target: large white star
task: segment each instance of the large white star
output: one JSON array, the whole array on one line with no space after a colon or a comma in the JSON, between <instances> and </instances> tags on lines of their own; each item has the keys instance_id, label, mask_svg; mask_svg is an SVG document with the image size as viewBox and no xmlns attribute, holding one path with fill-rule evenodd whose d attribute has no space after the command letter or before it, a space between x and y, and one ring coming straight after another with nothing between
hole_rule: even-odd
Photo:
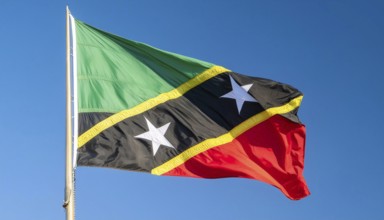
<instances>
[{"instance_id":1,"label":"large white star","mask_svg":"<svg viewBox=\"0 0 384 220\"><path fill-rule=\"evenodd\" d=\"M249 84L241 86L240 87L230 75L231 87L232 85L232 91L220 97L221 98L228 98L235 99L236 101L237 108L240 115L240 113L243 105L245 101L251 102L257 102L257 100L247 93L253 84Z\"/></svg>"},{"instance_id":2,"label":"large white star","mask_svg":"<svg viewBox=\"0 0 384 220\"><path fill-rule=\"evenodd\" d=\"M135 136L135 138L139 138L148 140L152 142L153 154L154 157L156 153L161 145L173 148L175 148L164 136L168 128L171 123L168 123L158 128L155 127L148 119L144 117L146 121L148 127L148 131L139 135Z\"/></svg>"}]
</instances>

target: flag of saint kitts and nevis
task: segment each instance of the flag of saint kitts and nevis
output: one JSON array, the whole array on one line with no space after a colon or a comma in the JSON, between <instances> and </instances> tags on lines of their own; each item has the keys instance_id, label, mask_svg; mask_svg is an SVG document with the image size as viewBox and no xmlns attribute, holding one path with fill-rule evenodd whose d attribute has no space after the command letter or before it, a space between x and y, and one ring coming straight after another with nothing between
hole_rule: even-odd
<instances>
[{"instance_id":1,"label":"flag of saint kitts and nevis","mask_svg":"<svg viewBox=\"0 0 384 220\"><path fill-rule=\"evenodd\" d=\"M71 17L73 68L75 79L78 126L77 166L86 166L106 167L151 173L157 175L208 178L240 177L254 179L273 185L282 191L288 198L298 200L310 194L303 176L305 144L305 128L296 115L303 96L300 91L289 85L266 79L242 75L217 65L158 49L142 43L128 40L95 28Z\"/></svg>"}]
</instances>

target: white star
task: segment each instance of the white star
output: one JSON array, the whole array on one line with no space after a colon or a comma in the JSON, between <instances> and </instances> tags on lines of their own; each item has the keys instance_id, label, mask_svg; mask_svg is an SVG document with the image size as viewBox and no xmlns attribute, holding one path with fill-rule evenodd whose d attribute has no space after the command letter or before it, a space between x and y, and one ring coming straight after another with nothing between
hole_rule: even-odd
<instances>
[{"instance_id":1,"label":"white star","mask_svg":"<svg viewBox=\"0 0 384 220\"><path fill-rule=\"evenodd\" d=\"M253 84L249 84L241 86L240 87L230 75L231 87L232 85L232 91L220 97L221 98L228 98L235 99L236 101L237 108L240 115L240 113L243 105L245 101L251 102L257 102L257 100L247 93Z\"/></svg>"},{"instance_id":2,"label":"white star","mask_svg":"<svg viewBox=\"0 0 384 220\"><path fill-rule=\"evenodd\" d=\"M135 136L135 138L139 138L149 140L152 142L153 153L154 157L156 153L161 145L173 148L175 148L165 137L164 135L166 132L168 128L171 123L168 123L158 128L155 127L148 119L144 117L146 121L149 131L146 132L139 135Z\"/></svg>"}]
</instances>

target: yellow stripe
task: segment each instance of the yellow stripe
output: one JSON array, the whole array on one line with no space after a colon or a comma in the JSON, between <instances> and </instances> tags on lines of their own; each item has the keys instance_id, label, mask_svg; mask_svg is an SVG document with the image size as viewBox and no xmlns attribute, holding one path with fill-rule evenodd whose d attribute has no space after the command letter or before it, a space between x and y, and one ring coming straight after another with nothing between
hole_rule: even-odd
<instances>
[{"instance_id":1,"label":"yellow stripe","mask_svg":"<svg viewBox=\"0 0 384 220\"><path fill-rule=\"evenodd\" d=\"M185 162L189 159L195 156L216 146L226 144L231 142L237 137L254 126L260 123L277 114L282 114L287 113L297 108L300 104L303 96L299 96L288 103L284 105L276 107L270 108L264 111L253 116L237 126L227 133L216 138L208 139L192 147L156 168L152 169L151 173L155 175L161 175L168 172L173 169L177 167Z\"/></svg>"},{"instance_id":2,"label":"yellow stripe","mask_svg":"<svg viewBox=\"0 0 384 220\"><path fill-rule=\"evenodd\" d=\"M108 128L128 118L142 113L158 105L170 100L178 98L187 92L191 89L195 87L209 79L224 72L228 72L229 70L223 67L219 66L214 66L209 69L201 73L195 77L179 86L179 87L170 91L166 93L161 94L154 98L148 100L130 109L124 110L115 114L100 122L81 135L78 139L78 148L80 148L93 138Z\"/></svg>"}]
</instances>

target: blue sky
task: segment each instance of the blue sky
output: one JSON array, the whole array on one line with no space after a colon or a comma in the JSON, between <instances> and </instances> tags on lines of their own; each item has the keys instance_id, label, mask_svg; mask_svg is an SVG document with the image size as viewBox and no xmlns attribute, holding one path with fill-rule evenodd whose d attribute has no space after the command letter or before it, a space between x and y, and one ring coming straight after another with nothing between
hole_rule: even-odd
<instances>
[{"instance_id":1,"label":"blue sky","mask_svg":"<svg viewBox=\"0 0 384 220\"><path fill-rule=\"evenodd\" d=\"M67 4L76 18L101 29L166 50L208 61L240 73L272 79L293 85L305 94L299 114L307 129L306 161L304 173L312 195L300 201L291 201L275 188L263 183L246 179L223 179L211 180L171 177L158 177L147 174L108 169L80 167L77 171L76 186L76 219L176 219L350 219L383 219L384 189L384 167L383 120L384 96L382 83L384 79L384 2L379 0L356 1L350 0L312 1L206 0L188 1L184 0L98 1L93 0L58 1L39 0L33 1L1 0L0 5L0 58L1 62L0 87L0 149L0 219L37 219L42 220L65 219L65 212L61 206L64 198L65 98L65 8Z\"/></svg>"}]
</instances>

